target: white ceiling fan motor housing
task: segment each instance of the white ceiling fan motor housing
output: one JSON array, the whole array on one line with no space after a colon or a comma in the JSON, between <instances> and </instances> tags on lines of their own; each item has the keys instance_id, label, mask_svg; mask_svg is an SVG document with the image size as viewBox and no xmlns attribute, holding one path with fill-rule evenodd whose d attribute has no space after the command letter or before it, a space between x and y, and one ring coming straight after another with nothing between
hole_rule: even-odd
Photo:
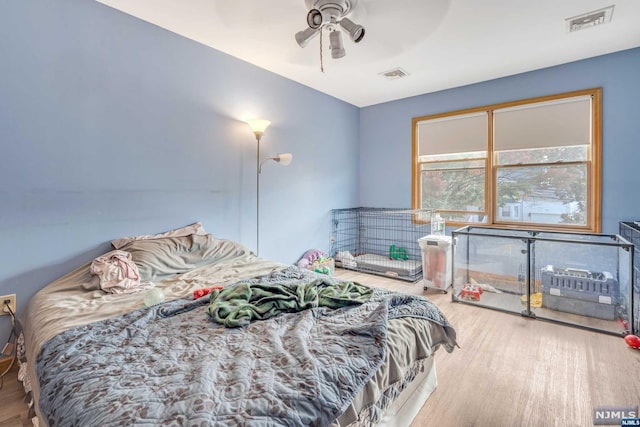
<instances>
[{"instance_id":1,"label":"white ceiling fan motor housing","mask_svg":"<svg viewBox=\"0 0 640 427\"><path fill-rule=\"evenodd\" d=\"M333 30L340 20L349 13L356 4L356 0L305 0L305 3L309 11L307 15L307 23L309 27L316 29L324 26L328 29Z\"/></svg>"}]
</instances>

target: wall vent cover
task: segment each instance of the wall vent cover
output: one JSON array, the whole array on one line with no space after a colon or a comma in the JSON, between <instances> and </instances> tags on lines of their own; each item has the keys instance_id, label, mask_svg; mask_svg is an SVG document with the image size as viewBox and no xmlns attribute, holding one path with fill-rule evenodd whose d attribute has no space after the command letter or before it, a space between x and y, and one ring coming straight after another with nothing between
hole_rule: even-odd
<instances>
[{"instance_id":1,"label":"wall vent cover","mask_svg":"<svg viewBox=\"0 0 640 427\"><path fill-rule=\"evenodd\" d=\"M572 32L596 26L607 23L611 21L614 8L614 4L610 6L602 9L593 11L566 19L567 32Z\"/></svg>"},{"instance_id":2,"label":"wall vent cover","mask_svg":"<svg viewBox=\"0 0 640 427\"><path fill-rule=\"evenodd\" d=\"M380 73L379 74L385 77L389 80L392 80L405 77L409 75L410 74L401 68L398 67L391 70Z\"/></svg>"}]
</instances>

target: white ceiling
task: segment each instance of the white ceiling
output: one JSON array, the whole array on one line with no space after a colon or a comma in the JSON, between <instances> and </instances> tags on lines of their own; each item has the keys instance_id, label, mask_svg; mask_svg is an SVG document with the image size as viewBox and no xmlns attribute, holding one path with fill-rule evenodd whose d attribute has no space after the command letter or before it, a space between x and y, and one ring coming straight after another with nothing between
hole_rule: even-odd
<instances>
[{"instance_id":1,"label":"white ceiling","mask_svg":"<svg viewBox=\"0 0 640 427\"><path fill-rule=\"evenodd\" d=\"M328 37L324 37L324 74L320 69L320 37L313 39L306 48L300 48L294 40L295 33L307 27L305 0L97 0L117 9L360 107L492 79L640 46L640 0L359 0L349 17L366 28L366 37L356 45L343 33L346 57L332 60L328 49ZM612 22L569 34L564 19L609 6L615 4ZM379 74L397 67L404 69L410 76L390 81Z\"/></svg>"}]
</instances>

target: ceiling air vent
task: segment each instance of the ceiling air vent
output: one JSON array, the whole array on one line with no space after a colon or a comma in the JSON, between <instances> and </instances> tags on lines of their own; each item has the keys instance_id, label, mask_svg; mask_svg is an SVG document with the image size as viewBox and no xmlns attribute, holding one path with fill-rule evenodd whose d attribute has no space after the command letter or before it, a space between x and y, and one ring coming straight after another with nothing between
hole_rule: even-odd
<instances>
[{"instance_id":1,"label":"ceiling air vent","mask_svg":"<svg viewBox=\"0 0 640 427\"><path fill-rule=\"evenodd\" d=\"M613 15L614 5L611 6L569 18L565 19L568 33L596 26L610 22Z\"/></svg>"},{"instance_id":2,"label":"ceiling air vent","mask_svg":"<svg viewBox=\"0 0 640 427\"><path fill-rule=\"evenodd\" d=\"M409 75L406 71L399 67L385 72L383 72L379 74L385 77L389 80L392 80L405 77Z\"/></svg>"}]
</instances>

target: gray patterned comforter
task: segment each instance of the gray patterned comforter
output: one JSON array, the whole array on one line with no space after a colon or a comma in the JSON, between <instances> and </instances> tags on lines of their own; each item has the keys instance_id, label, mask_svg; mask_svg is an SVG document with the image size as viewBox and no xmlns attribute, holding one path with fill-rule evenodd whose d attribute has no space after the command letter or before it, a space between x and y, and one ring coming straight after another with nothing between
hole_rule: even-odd
<instances>
[{"instance_id":1,"label":"gray patterned comforter","mask_svg":"<svg viewBox=\"0 0 640 427\"><path fill-rule=\"evenodd\" d=\"M455 332L434 304L423 298L376 289L371 299L364 304L335 310L323 307L279 315L268 320L254 322L242 328L230 329L211 321L206 313L206 304L185 300L177 300L153 307L140 309L115 317L68 329L45 343L37 359L37 369L40 388L40 412L51 426L169 425L190 426L327 426L342 414L367 381L375 374L384 360L388 320L403 317L426 319L442 327L444 339L442 343L450 352L455 344ZM252 281L286 284L314 280L317 275L291 267Z\"/></svg>"}]
</instances>

